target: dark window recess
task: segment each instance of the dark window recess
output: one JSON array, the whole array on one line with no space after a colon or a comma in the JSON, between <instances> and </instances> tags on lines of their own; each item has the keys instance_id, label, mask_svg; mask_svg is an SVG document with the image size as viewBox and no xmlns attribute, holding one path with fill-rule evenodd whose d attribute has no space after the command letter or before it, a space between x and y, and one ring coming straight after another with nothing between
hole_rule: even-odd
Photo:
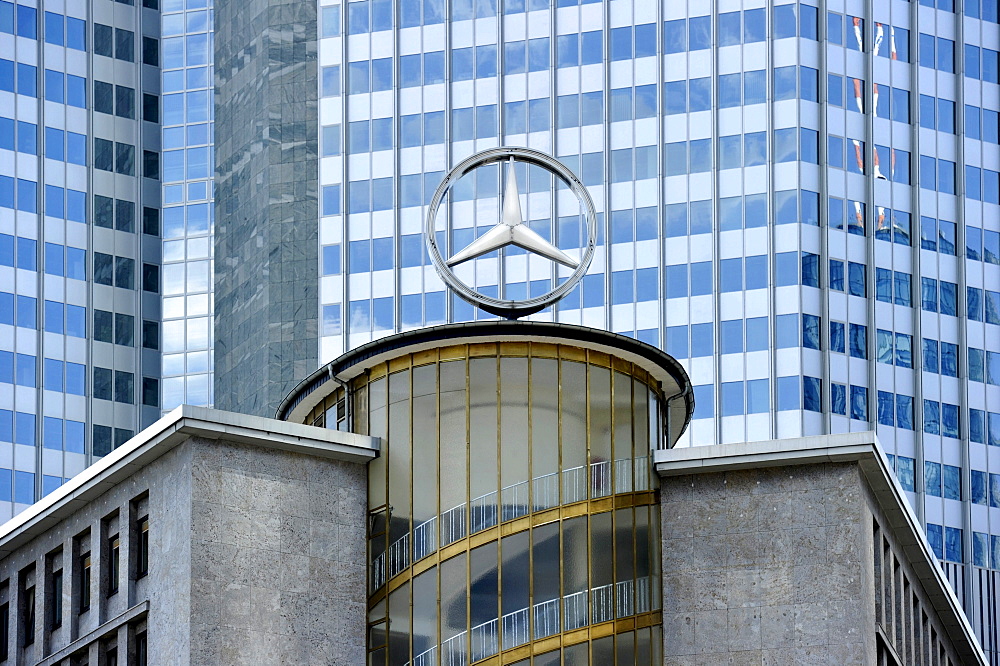
<instances>
[{"instance_id":1,"label":"dark window recess","mask_svg":"<svg viewBox=\"0 0 1000 666\"><path fill-rule=\"evenodd\" d=\"M135 229L135 205L133 202L124 200L115 200L115 228L120 231L132 233Z\"/></svg>"},{"instance_id":2,"label":"dark window recess","mask_svg":"<svg viewBox=\"0 0 1000 666\"><path fill-rule=\"evenodd\" d=\"M134 270L135 262L133 259L124 257L115 257L115 272L114 283L116 287L130 290L135 288L134 279Z\"/></svg>"},{"instance_id":3,"label":"dark window recess","mask_svg":"<svg viewBox=\"0 0 1000 666\"><path fill-rule=\"evenodd\" d=\"M114 199L100 195L94 195L93 201L94 209L94 224L99 227L106 228L113 228L114 208Z\"/></svg>"},{"instance_id":4,"label":"dark window recess","mask_svg":"<svg viewBox=\"0 0 1000 666\"><path fill-rule=\"evenodd\" d=\"M142 228L144 234L155 236L159 236L159 211L157 208L143 207L143 224Z\"/></svg>"},{"instance_id":5,"label":"dark window recess","mask_svg":"<svg viewBox=\"0 0 1000 666\"><path fill-rule=\"evenodd\" d=\"M92 447L94 456L106 456L112 449L112 430L109 426L93 425L93 440Z\"/></svg>"},{"instance_id":6,"label":"dark window recess","mask_svg":"<svg viewBox=\"0 0 1000 666\"><path fill-rule=\"evenodd\" d=\"M136 565L136 577L142 577L148 574L149 564L149 520L148 516L143 516L137 520L137 542Z\"/></svg>"},{"instance_id":7,"label":"dark window recess","mask_svg":"<svg viewBox=\"0 0 1000 666\"><path fill-rule=\"evenodd\" d=\"M134 344L134 318L132 315L115 313L115 344L132 347Z\"/></svg>"},{"instance_id":8,"label":"dark window recess","mask_svg":"<svg viewBox=\"0 0 1000 666\"><path fill-rule=\"evenodd\" d=\"M8 647L10 635L9 629L10 615L9 603L3 603L0 607L0 662L9 658L9 649Z\"/></svg>"},{"instance_id":9,"label":"dark window recess","mask_svg":"<svg viewBox=\"0 0 1000 666\"><path fill-rule=\"evenodd\" d=\"M115 85L115 115L128 119L135 119L135 90L129 87Z\"/></svg>"},{"instance_id":10,"label":"dark window recess","mask_svg":"<svg viewBox=\"0 0 1000 666\"><path fill-rule=\"evenodd\" d=\"M158 40L152 37L142 36L143 62L145 64L155 66L159 66L159 59Z\"/></svg>"},{"instance_id":11,"label":"dark window recess","mask_svg":"<svg viewBox=\"0 0 1000 666\"><path fill-rule=\"evenodd\" d=\"M143 274L142 276L143 290L154 293L159 293L159 267L154 264L143 264Z\"/></svg>"},{"instance_id":12,"label":"dark window recess","mask_svg":"<svg viewBox=\"0 0 1000 666\"><path fill-rule=\"evenodd\" d=\"M115 143L115 172L122 175L135 176L135 147L131 145L122 143Z\"/></svg>"},{"instance_id":13,"label":"dark window recess","mask_svg":"<svg viewBox=\"0 0 1000 666\"><path fill-rule=\"evenodd\" d=\"M78 593L79 603L79 612L82 613L88 611L90 607L91 593L91 557L89 552L85 552L80 555L79 564L80 568L79 587ZM108 439L108 452L110 452L110 429L106 426L94 426L95 455L98 455L96 449L98 427L99 428L107 431ZM106 455L105 452L99 455Z\"/></svg>"},{"instance_id":14,"label":"dark window recess","mask_svg":"<svg viewBox=\"0 0 1000 666\"><path fill-rule=\"evenodd\" d=\"M157 10L159 9L159 0L142 0L142 7Z\"/></svg>"},{"instance_id":15,"label":"dark window recess","mask_svg":"<svg viewBox=\"0 0 1000 666\"><path fill-rule=\"evenodd\" d=\"M143 377L142 384L142 404L146 406L157 407L159 406L158 398L159 394L158 379L147 377Z\"/></svg>"},{"instance_id":16,"label":"dark window recess","mask_svg":"<svg viewBox=\"0 0 1000 666\"><path fill-rule=\"evenodd\" d=\"M130 62L134 62L134 32L119 28L115 28L115 58Z\"/></svg>"},{"instance_id":17,"label":"dark window recess","mask_svg":"<svg viewBox=\"0 0 1000 666\"><path fill-rule=\"evenodd\" d=\"M118 666L117 649L109 647L105 649L104 660L104 666ZM129 1L128 4L132 4Z\"/></svg>"},{"instance_id":18,"label":"dark window recess","mask_svg":"<svg viewBox=\"0 0 1000 666\"><path fill-rule=\"evenodd\" d=\"M35 588L33 585L24 590L22 605L22 614L23 646L28 646L34 643L36 609Z\"/></svg>"},{"instance_id":19,"label":"dark window recess","mask_svg":"<svg viewBox=\"0 0 1000 666\"><path fill-rule=\"evenodd\" d=\"M143 150L143 176L150 179L159 180L160 176L160 171L159 156L157 152Z\"/></svg>"},{"instance_id":20,"label":"dark window recess","mask_svg":"<svg viewBox=\"0 0 1000 666\"><path fill-rule=\"evenodd\" d=\"M112 391L113 373L110 369L98 367L94 367L93 372L93 388L92 392L95 399L112 400ZM97 441L96 432L97 428L95 425L95 455L97 455Z\"/></svg>"},{"instance_id":21,"label":"dark window recess","mask_svg":"<svg viewBox=\"0 0 1000 666\"><path fill-rule=\"evenodd\" d=\"M63 582L63 570L60 568L52 573L50 578L51 592L51 600L49 604L49 629L53 630L61 626L62 622L63 604L63 596L62 592Z\"/></svg>"},{"instance_id":22,"label":"dark window recess","mask_svg":"<svg viewBox=\"0 0 1000 666\"><path fill-rule=\"evenodd\" d=\"M110 172L114 171L114 142L104 139L94 138L94 168Z\"/></svg>"},{"instance_id":23,"label":"dark window recess","mask_svg":"<svg viewBox=\"0 0 1000 666\"><path fill-rule=\"evenodd\" d=\"M94 23L93 34L94 39L93 50L95 54L109 57L113 57L113 31L111 27L104 24Z\"/></svg>"},{"instance_id":24,"label":"dark window recess","mask_svg":"<svg viewBox=\"0 0 1000 666\"><path fill-rule=\"evenodd\" d=\"M93 262L93 279L95 283L109 286L113 286L114 266L114 257L100 252L95 252Z\"/></svg>"},{"instance_id":25,"label":"dark window recess","mask_svg":"<svg viewBox=\"0 0 1000 666\"><path fill-rule=\"evenodd\" d=\"M117 593L119 589L120 565L120 539L118 534L111 536L108 540L108 554L109 562L107 575L108 577L108 596L113 595Z\"/></svg>"},{"instance_id":26,"label":"dark window recess","mask_svg":"<svg viewBox=\"0 0 1000 666\"><path fill-rule=\"evenodd\" d=\"M148 651L147 642L147 634L144 632L136 635L135 655L136 659L136 666L147 666Z\"/></svg>"},{"instance_id":27,"label":"dark window recess","mask_svg":"<svg viewBox=\"0 0 1000 666\"><path fill-rule=\"evenodd\" d=\"M157 123L159 122L159 116L158 97L155 95L143 93L143 120L150 122Z\"/></svg>"},{"instance_id":28,"label":"dark window recess","mask_svg":"<svg viewBox=\"0 0 1000 666\"><path fill-rule=\"evenodd\" d=\"M96 112L110 114L114 114L114 87L112 84L95 80L93 84L93 105Z\"/></svg>"},{"instance_id":29,"label":"dark window recess","mask_svg":"<svg viewBox=\"0 0 1000 666\"><path fill-rule=\"evenodd\" d=\"M157 322L153 321L143 320L142 337L142 346L149 349L158 350L159 348L159 327Z\"/></svg>"},{"instance_id":30,"label":"dark window recess","mask_svg":"<svg viewBox=\"0 0 1000 666\"><path fill-rule=\"evenodd\" d=\"M134 374L130 372L114 370L114 401L123 404L134 404L134 394L135 390L134 381Z\"/></svg>"},{"instance_id":31,"label":"dark window recess","mask_svg":"<svg viewBox=\"0 0 1000 666\"><path fill-rule=\"evenodd\" d=\"M93 335L95 341L111 343L113 340L113 315L111 312L95 309L93 316Z\"/></svg>"}]
</instances>

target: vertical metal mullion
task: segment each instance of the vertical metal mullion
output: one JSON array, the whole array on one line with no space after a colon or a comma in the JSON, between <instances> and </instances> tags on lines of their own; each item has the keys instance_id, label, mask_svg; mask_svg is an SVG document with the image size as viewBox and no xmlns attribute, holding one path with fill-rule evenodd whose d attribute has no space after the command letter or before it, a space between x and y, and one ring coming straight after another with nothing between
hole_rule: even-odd
<instances>
[{"instance_id":1,"label":"vertical metal mullion","mask_svg":"<svg viewBox=\"0 0 1000 666\"><path fill-rule=\"evenodd\" d=\"M830 337L831 316L829 292L830 282L829 221L829 183L830 179L829 156L829 117L828 92L829 88L828 4L827 0L820 0L818 9L819 65L818 80L819 101L819 142L818 151L820 166L819 189L819 214L820 244L819 273L821 296L820 346L821 366L821 394L820 398L823 422L823 432L829 434L833 432L832 421L832 385Z\"/></svg>"},{"instance_id":2,"label":"vertical metal mullion","mask_svg":"<svg viewBox=\"0 0 1000 666\"><path fill-rule=\"evenodd\" d=\"M44 307L45 295L44 249L45 245L45 188L44 127L45 123L44 104L45 95L44 80L45 63L44 52L44 8L39 6L36 11L36 61L35 76L36 98L36 146L37 160L35 204L36 214L36 299L35 310L36 328L35 383L34 392L36 397L35 416L35 445L34 450L35 466L34 483L35 489L34 498L40 499L44 490L42 482L43 477L44 365L44 357L46 350L44 333L46 324ZM15 182L15 196L18 200L16 205L15 218L20 215L20 202ZM20 134L20 127L16 127L16 133ZM15 107L14 116L19 118ZM14 360L18 362L16 350ZM41 590L41 584L35 588Z\"/></svg>"},{"instance_id":3,"label":"vertical metal mullion","mask_svg":"<svg viewBox=\"0 0 1000 666\"><path fill-rule=\"evenodd\" d=\"M874 177L874 121L875 115L873 90L874 84L874 0L866 0L864 5L863 44L864 71L863 100L865 131L864 161L865 205L864 234L866 263L871 278L876 274L875 230L874 225L876 210ZM877 368L876 339L877 335L875 285L876 280L869 278L866 291L866 313L867 335L866 344L867 368L867 422L869 430L875 430L877 421Z\"/></svg>"},{"instance_id":4,"label":"vertical metal mullion","mask_svg":"<svg viewBox=\"0 0 1000 666\"><path fill-rule=\"evenodd\" d=\"M767 204L767 250L769 278L767 311L768 331L768 351L771 434L772 438L778 436L778 417L777 354L776 337L777 331L775 307L777 302L775 240L776 232L776 217L774 209L774 188L773 169L768 168L765 176ZM773 14L773 4L765 7L766 50L765 48L766 98L768 106L773 109L774 47ZM769 167L774 154L774 124L773 113L767 113L765 134L766 140L767 160Z\"/></svg>"},{"instance_id":5,"label":"vertical metal mullion","mask_svg":"<svg viewBox=\"0 0 1000 666\"><path fill-rule=\"evenodd\" d=\"M603 91L605 100L603 133L604 153L603 157L604 175L602 188L604 197L603 208L604 250L604 278L603 282L604 298L604 328L610 331L613 323L611 312L612 293L611 288L611 228L610 224L612 203L611 198L611 152L612 148L611 137L611 85L610 78L611 60L610 45L611 35L610 2L603 3L602 50L603 59L602 63ZM583 322L583 315L585 303L585 293L584 280L580 280L581 313L581 325ZM581 144L581 174L583 169Z\"/></svg>"},{"instance_id":6,"label":"vertical metal mullion","mask_svg":"<svg viewBox=\"0 0 1000 666\"><path fill-rule=\"evenodd\" d=\"M722 411L721 332L721 234L719 222L720 200L718 193L719 174L718 145L720 115L717 109L712 118L710 141L711 187L714 194L713 199L711 230L712 238L712 270L715 287L712 291L713 381L713 411L714 415L715 443L723 443ZM710 50L713 63L712 71L717 73L719 60L718 27L718 3L710 3L711 46ZM688 164L692 163L690 131L687 138L688 152ZM741 95L743 75L742 46L741 44ZM690 168L688 168L689 196L690 202ZM744 416L744 433L746 430L746 420ZM689 210L689 225L692 217ZM687 36L690 40L690 26ZM741 112L741 129L743 120Z\"/></svg>"},{"instance_id":7,"label":"vertical metal mullion","mask_svg":"<svg viewBox=\"0 0 1000 666\"><path fill-rule=\"evenodd\" d=\"M341 326L342 347L344 351L351 348L350 280L351 272L350 251L350 233L348 221L348 195L350 167L350 150L348 129L349 115L349 94L347 85L349 29L347 4L341 6L340 16L341 26L341 44L340 85L341 94L340 105L341 164L342 168L340 188L340 202L342 289ZM387 388L386 408L388 417L388 372L386 376ZM397 77L398 73L394 71L393 76Z\"/></svg>"},{"instance_id":8,"label":"vertical metal mullion","mask_svg":"<svg viewBox=\"0 0 1000 666\"><path fill-rule=\"evenodd\" d=\"M962 563L960 569L963 573L963 606L967 613L971 613L973 592L971 577L973 554L972 550L971 481L970 447L968 410L969 402L970 378L968 374L968 354L969 344L967 317L959 320L959 435L959 442L961 460L960 499L962 506ZM955 114L956 144L956 195L958 203L956 212L958 233L957 244L960 239L964 248L966 237L966 222L965 205L966 197L965 160L964 49L964 0L955 2L956 26L954 62L956 86ZM959 284L967 284L967 258L959 255Z\"/></svg>"},{"instance_id":9,"label":"vertical metal mullion","mask_svg":"<svg viewBox=\"0 0 1000 666\"><path fill-rule=\"evenodd\" d=\"M666 327L665 258L665 235L663 222L665 209L665 192L663 162L664 158L664 128L666 113L663 98L665 88L664 75L664 65L665 51L663 39L663 3L657 0L655 18L656 62L656 130L654 147L656 155L656 167L655 171L656 185L656 244L657 260L656 264L657 276L657 320L656 325L658 345L663 350L667 350Z\"/></svg>"},{"instance_id":10,"label":"vertical metal mullion","mask_svg":"<svg viewBox=\"0 0 1000 666\"><path fill-rule=\"evenodd\" d=\"M920 68L919 19L920 3L910 3L910 17L911 93L910 97L911 137L911 201L912 215L919 226L921 217L920 190L921 174L919 81ZM914 358L921 363L919 369L913 368L917 377L914 388L913 421L915 439L914 460L914 489L917 499L913 506L920 525L926 529L923 486L924 449L923 420L922 337L919 342L920 356ZM919 257L922 251L922 247L914 245L914 251ZM935 258L939 269L940 259L936 252ZM919 258L916 267L921 268L922 258ZM915 329L915 338L917 332L922 333L922 329ZM938 279L941 271L937 271Z\"/></svg>"}]
</instances>

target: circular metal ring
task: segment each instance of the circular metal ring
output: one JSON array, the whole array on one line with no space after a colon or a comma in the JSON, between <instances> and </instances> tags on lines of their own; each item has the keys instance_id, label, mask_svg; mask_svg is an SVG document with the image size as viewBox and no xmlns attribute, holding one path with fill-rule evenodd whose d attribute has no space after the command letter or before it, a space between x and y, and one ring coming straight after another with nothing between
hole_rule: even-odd
<instances>
[{"instance_id":1,"label":"circular metal ring","mask_svg":"<svg viewBox=\"0 0 1000 666\"><path fill-rule=\"evenodd\" d=\"M469 303L489 313L511 319L521 317L542 310L563 297L576 286L588 270L595 251L597 232L596 212L593 202L585 186L569 168L551 156L532 149L520 147L502 147L488 149L475 154L462 161L447 174L436 190L430 204L425 225L425 240L430 258L439 276L452 290ZM577 198L585 212L588 238L579 264L568 278L546 294L523 300L506 300L483 295L457 278L442 255L435 234L435 225L438 211L445 196L460 178L481 166L504 161L509 159L538 166L553 174L570 188Z\"/></svg>"}]
</instances>

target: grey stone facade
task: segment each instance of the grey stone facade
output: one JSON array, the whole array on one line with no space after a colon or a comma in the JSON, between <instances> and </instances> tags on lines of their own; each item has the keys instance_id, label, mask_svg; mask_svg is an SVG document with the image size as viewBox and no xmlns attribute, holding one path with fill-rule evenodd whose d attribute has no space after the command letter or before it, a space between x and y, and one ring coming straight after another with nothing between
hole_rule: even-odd
<instances>
[{"instance_id":1,"label":"grey stone facade","mask_svg":"<svg viewBox=\"0 0 1000 666\"><path fill-rule=\"evenodd\" d=\"M375 454L372 439L273 421L185 407L160 422L11 523L0 536L0 602L9 608L8 664L107 664L107 654L116 654L119 663L138 664L144 641L148 664L359 664L365 657L365 462ZM90 553L89 611L82 608L82 555ZM148 516L148 573L141 572L141 519ZM114 535L119 537L117 592L112 584ZM25 607L33 589L35 622L30 623ZM52 621L56 594L62 598L60 622Z\"/></svg>"},{"instance_id":2,"label":"grey stone facade","mask_svg":"<svg viewBox=\"0 0 1000 666\"><path fill-rule=\"evenodd\" d=\"M318 366L318 214L316 4L291 0L221 0L215 3L216 122L215 377L214 405L222 409L269 417L296 381Z\"/></svg>"},{"instance_id":3,"label":"grey stone facade","mask_svg":"<svg viewBox=\"0 0 1000 666\"><path fill-rule=\"evenodd\" d=\"M664 477L661 487L662 512L665 664L679 666L716 663L768 665L835 664L986 664L971 629L926 542L871 433L663 451L656 453L657 468Z\"/></svg>"}]
</instances>

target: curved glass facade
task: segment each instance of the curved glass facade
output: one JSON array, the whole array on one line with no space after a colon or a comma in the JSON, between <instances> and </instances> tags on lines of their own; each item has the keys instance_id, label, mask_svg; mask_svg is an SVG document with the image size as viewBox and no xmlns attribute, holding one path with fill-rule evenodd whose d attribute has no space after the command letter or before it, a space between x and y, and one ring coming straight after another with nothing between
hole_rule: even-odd
<instances>
[{"instance_id":1,"label":"curved glass facade","mask_svg":"<svg viewBox=\"0 0 1000 666\"><path fill-rule=\"evenodd\" d=\"M661 395L647 371L604 354L571 346L520 342L452 345L406 355L376 365L352 382L353 403L347 411L341 388L314 408L306 421L384 438L383 454L369 465L369 647L371 664L466 664L501 655L503 663L558 663L561 648L567 663L651 663L660 647L659 506L648 454L662 436Z\"/></svg>"}]
</instances>

